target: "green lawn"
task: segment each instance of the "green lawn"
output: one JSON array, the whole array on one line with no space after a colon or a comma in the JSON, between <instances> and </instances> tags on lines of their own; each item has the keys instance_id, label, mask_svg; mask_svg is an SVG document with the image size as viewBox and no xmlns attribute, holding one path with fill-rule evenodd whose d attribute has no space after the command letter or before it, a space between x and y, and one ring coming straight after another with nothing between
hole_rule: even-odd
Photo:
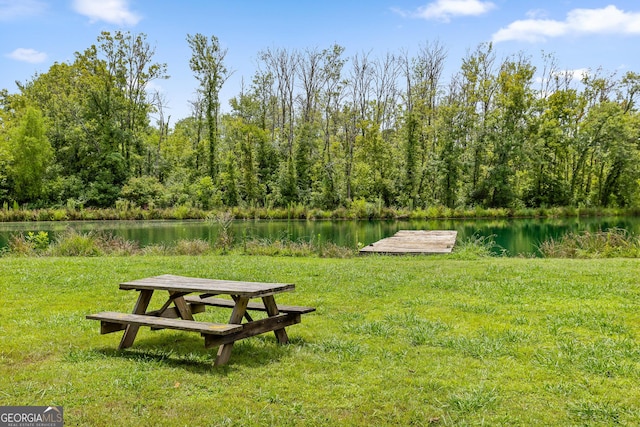
<instances>
[{"instance_id":1,"label":"green lawn","mask_svg":"<svg viewBox=\"0 0 640 427\"><path fill-rule=\"evenodd\" d=\"M348 259L293 258L229 255L184 257L0 258L0 405L63 405L66 425L103 426L146 426L427 425L640 425L640 316L639 259L567 260L494 258L458 260L442 257L363 257ZM215 349L205 350L201 336L191 333L142 329L132 349L116 352L121 333L100 335L98 322L85 320L85 314L106 310L131 311L137 294L118 290L118 282L164 273L213 278L297 283L295 292L280 295L281 303L314 306L318 311L303 316L302 323L288 328L291 344L279 347L271 333L236 343L229 365L214 369ZM204 319L223 319L231 313L206 313Z\"/></svg>"}]
</instances>

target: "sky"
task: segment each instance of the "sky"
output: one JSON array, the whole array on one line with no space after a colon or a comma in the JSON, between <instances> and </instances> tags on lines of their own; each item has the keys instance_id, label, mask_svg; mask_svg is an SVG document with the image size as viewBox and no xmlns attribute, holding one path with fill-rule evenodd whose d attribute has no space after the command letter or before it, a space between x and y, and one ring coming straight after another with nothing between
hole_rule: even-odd
<instances>
[{"instance_id":1,"label":"sky","mask_svg":"<svg viewBox=\"0 0 640 427\"><path fill-rule=\"evenodd\" d=\"M629 71L640 72L640 0L303 0L0 0L0 89L18 92L16 81L27 82L37 74L46 73L53 63L73 62L75 52L81 52L95 44L101 31L127 31L133 34L145 34L148 43L155 49L154 62L166 63L169 79L153 82L151 86L162 93L166 103L165 116L171 115L171 124L191 114L189 101L195 99L197 83L189 66L191 51L186 40L188 34L215 35L226 52L225 65L233 72L220 93L223 110L229 111L228 100L239 94L243 81L248 85L258 67L259 53L267 49L326 49L337 43L345 48L344 57L367 53L373 58L405 52L411 54L436 41L446 48L447 55L444 79L448 79L459 70L463 58L483 43L492 42L499 60L523 52L541 70L543 54L555 56L559 68L579 74L587 70L601 70L621 76Z\"/></svg>"}]
</instances>

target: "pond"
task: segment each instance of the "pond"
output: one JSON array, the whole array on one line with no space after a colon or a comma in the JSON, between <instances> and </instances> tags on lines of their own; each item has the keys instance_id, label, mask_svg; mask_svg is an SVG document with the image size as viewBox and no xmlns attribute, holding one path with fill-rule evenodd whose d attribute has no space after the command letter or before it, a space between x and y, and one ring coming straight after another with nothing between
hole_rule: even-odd
<instances>
[{"instance_id":1,"label":"pond","mask_svg":"<svg viewBox=\"0 0 640 427\"><path fill-rule=\"evenodd\" d=\"M594 231L616 228L623 228L635 234L640 234L640 217L529 219L421 220L417 221L321 221L289 220L258 220L234 221L231 230L236 240L255 238L275 240L281 239L330 242L355 248L358 244L366 245L389 236L402 229L413 230L457 230L459 242L475 236L491 238L497 243L493 251L511 256L524 255L539 255L537 248L542 242L551 238L556 239L569 232ZM67 228L72 228L80 232L103 231L129 240L136 241L142 246L162 243L169 244L181 239L200 239L212 241L217 237L219 227L204 221L191 220L187 221L104 221L0 223L0 249L8 247L8 239L12 234L45 231L53 239Z\"/></svg>"}]
</instances>

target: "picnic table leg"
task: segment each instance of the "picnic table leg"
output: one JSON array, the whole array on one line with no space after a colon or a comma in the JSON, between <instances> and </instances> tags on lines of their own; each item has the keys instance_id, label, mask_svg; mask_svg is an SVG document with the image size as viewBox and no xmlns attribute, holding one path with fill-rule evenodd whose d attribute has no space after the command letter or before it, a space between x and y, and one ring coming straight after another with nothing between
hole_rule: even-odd
<instances>
[{"instance_id":1,"label":"picnic table leg","mask_svg":"<svg viewBox=\"0 0 640 427\"><path fill-rule=\"evenodd\" d=\"M141 290L138 299L134 308L133 314L145 314L153 294L153 290ZM118 349L122 349L130 347L133 343L140 327L139 325L128 324L126 328L121 341L119 345Z\"/></svg>"},{"instance_id":2,"label":"picnic table leg","mask_svg":"<svg viewBox=\"0 0 640 427\"><path fill-rule=\"evenodd\" d=\"M262 297L262 299L268 314L270 317L279 315L279 311L273 295ZM284 344L288 343L288 338L285 328L274 330L275 335L277 339L280 344Z\"/></svg>"},{"instance_id":3,"label":"picnic table leg","mask_svg":"<svg viewBox=\"0 0 640 427\"><path fill-rule=\"evenodd\" d=\"M183 296L177 296L173 301L176 308L181 318L187 320L194 320L192 313L187 304ZM170 292L170 296L174 294L177 292Z\"/></svg>"},{"instance_id":4,"label":"picnic table leg","mask_svg":"<svg viewBox=\"0 0 640 427\"><path fill-rule=\"evenodd\" d=\"M247 310L246 312L245 310L244 317L247 321L248 322L252 322L253 320L253 319ZM232 295L232 298L236 304L239 297L240 296L235 295Z\"/></svg>"},{"instance_id":5,"label":"picnic table leg","mask_svg":"<svg viewBox=\"0 0 640 427\"><path fill-rule=\"evenodd\" d=\"M250 299L246 297L240 297L234 298L235 304L229 322L231 324L241 324L244 315L246 311L247 305ZM221 345L218 350L217 356L214 365L219 366L223 365L227 363L230 357L234 342L230 343Z\"/></svg>"}]
</instances>

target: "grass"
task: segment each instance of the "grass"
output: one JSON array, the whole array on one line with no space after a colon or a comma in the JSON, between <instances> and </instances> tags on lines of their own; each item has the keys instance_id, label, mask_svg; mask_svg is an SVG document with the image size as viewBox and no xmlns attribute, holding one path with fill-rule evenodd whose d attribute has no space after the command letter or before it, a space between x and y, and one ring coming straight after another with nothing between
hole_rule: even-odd
<instances>
[{"instance_id":1,"label":"grass","mask_svg":"<svg viewBox=\"0 0 640 427\"><path fill-rule=\"evenodd\" d=\"M105 257L0 257L2 301L0 308L0 405L63 405L66 425L94 426L129 425L287 426L300 425L506 425L511 426L586 425L640 425L640 321L637 276L640 259L559 260L555 259L416 257L372 256L342 259L232 255ZM206 350L198 334L142 329L132 349L117 351L120 334L99 335L99 323L86 320L84 315L104 310L131 311L136 294L118 290L118 282L165 273L216 278L296 283L296 291L279 297L281 303L314 306L318 311L303 316L302 323L288 328L291 344L280 347L271 333L236 343L229 365L214 368L215 349ZM210 310L202 319L223 320L231 313Z\"/></svg>"},{"instance_id":2,"label":"grass","mask_svg":"<svg viewBox=\"0 0 640 427\"><path fill-rule=\"evenodd\" d=\"M573 233L569 233L564 235L558 240L551 239L542 243L539 248L540 252L545 256L549 257L564 258L598 258L631 257L636 258L640 256L640 238L636 235L624 229L613 228L605 231Z\"/></svg>"},{"instance_id":3,"label":"grass","mask_svg":"<svg viewBox=\"0 0 640 427\"><path fill-rule=\"evenodd\" d=\"M198 239L184 239L166 244L156 244L140 247L138 243L108 233L92 232L81 233L69 227L52 242L47 233L42 231L37 234L33 232L12 234L9 239L9 246L4 250L0 250L0 256L36 257L49 256L78 256L82 257L105 256L162 255L190 255L194 256L215 254L240 253L246 255L259 255L304 257L315 256L327 258L348 258L357 255L356 249L339 246L331 242L323 242L320 238L308 240L295 241L288 239L259 239L253 238L236 241L230 232L223 230L214 242ZM480 249L473 251L468 250L461 252L463 256L474 256L482 251Z\"/></svg>"},{"instance_id":4,"label":"grass","mask_svg":"<svg viewBox=\"0 0 640 427\"><path fill-rule=\"evenodd\" d=\"M165 244L155 244L143 247L136 242L107 233L95 232L82 233L69 228L52 241L47 232L14 233L10 236L8 247L0 250L0 256L25 256L29 257L50 256L120 256L143 255L191 255L234 254L299 257L352 258L358 254L357 248L340 246L328 241L323 241L321 235L304 240L235 237L229 227L233 217L221 216L222 219L209 219L222 225L217 237L212 241L198 239L177 241ZM539 251L542 256L550 258L640 258L640 237L623 229L612 228L605 231L573 233L566 234L558 240L552 239L542 242L539 246ZM506 256L508 252L495 243L494 236L482 236L474 235L456 242L451 257L459 260L474 259L496 256Z\"/></svg>"},{"instance_id":5,"label":"grass","mask_svg":"<svg viewBox=\"0 0 640 427\"><path fill-rule=\"evenodd\" d=\"M198 207L187 205L171 207L159 207L141 208L128 203L116 203L116 207L106 208L86 208L75 203L70 203L66 206L35 209L15 204L11 208L7 203L0 208L0 222L37 221L101 220L208 219L227 215L239 219L305 219L309 220L350 219L410 219L414 220L458 218L554 218L612 216L633 216L639 213L639 208L568 207L534 208L488 208L474 207L453 209L438 205L422 208L384 207L379 202L370 202L360 199L352 202L347 207L340 207L333 210L323 210L295 204L284 207L221 207L214 210L204 210Z\"/></svg>"}]
</instances>

